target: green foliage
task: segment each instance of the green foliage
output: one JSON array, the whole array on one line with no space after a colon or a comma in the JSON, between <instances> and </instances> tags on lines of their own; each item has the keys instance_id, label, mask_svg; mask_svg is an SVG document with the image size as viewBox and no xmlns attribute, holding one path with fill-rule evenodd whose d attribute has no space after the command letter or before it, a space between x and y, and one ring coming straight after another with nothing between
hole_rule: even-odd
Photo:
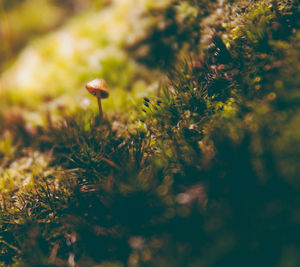
<instances>
[{"instance_id":1,"label":"green foliage","mask_svg":"<svg viewBox=\"0 0 300 267\"><path fill-rule=\"evenodd\" d=\"M203 17L209 14L214 7L214 1L168 1L173 3L165 6L155 5L148 5L150 6L147 12L151 14L154 18L148 26L147 33L143 36L137 36L139 37L128 43L127 47L130 53L137 61L147 65L148 67L153 68L159 67L162 71L165 71L178 60L181 53L186 53L186 51L191 51L195 50L199 42L200 36L200 22Z\"/></svg>"},{"instance_id":2,"label":"green foliage","mask_svg":"<svg viewBox=\"0 0 300 267\"><path fill-rule=\"evenodd\" d=\"M0 54L0 71L5 70L15 59L15 55L30 42L31 39L35 37L48 32L59 26L70 17L78 12L78 10L101 9L105 4L105 0L77 0L75 1L69 0L0 0L0 37L1 41Z\"/></svg>"},{"instance_id":3,"label":"green foliage","mask_svg":"<svg viewBox=\"0 0 300 267\"><path fill-rule=\"evenodd\" d=\"M135 59L152 67L159 64L169 75L168 85L163 85L156 96L145 96L137 108L127 107L131 115L125 115L120 112L107 112L104 122L99 123L99 118L78 107L69 115L61 108L58 120L53 120L49 110L42 115L43 125L34 127L18 113L1 112L0 173L0 263L16 266L258 266L299 266L299 247L296 233L299 227L299 185L300 117L299 72L300 47L299 8L296 1L259 1L212 4L205 10L201 10L206 1L163 2L158 4L145 1L146 11L160 16L158 21L148 24L149 32L129 48L129 55L121 51L121 59L112 56L107 60L101 72L115 87L119 86L135 94L141 80L149 82L146 69L140 69ZM212 30L211 37L200 40L200 25L212 18L217 18L210 26ZM180 51L186 55L192 51L196 55L186 57L186 62L178 61L175 54ZM134 53L135 48L142 50L145 44L148 52L142 58ZM79 71L79 80L84 80L85 71ZM165 28L159 28L159 21L166 21ZM170 49L170 43L177 43L177 49ZM117 78L111 69L120 73ZM121 46L122 40L113 48ZM224 16L220 22L220 11ZM207 40L209 45L202 49ZM196 39L188 40L195 34ZM142 88L151 89L143 84Z\"/></svg>"}]
</instances>

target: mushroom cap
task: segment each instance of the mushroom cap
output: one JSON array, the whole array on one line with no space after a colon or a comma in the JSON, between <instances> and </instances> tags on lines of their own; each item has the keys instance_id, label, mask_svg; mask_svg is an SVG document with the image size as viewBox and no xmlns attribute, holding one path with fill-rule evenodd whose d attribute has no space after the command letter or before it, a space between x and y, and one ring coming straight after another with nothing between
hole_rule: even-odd
<instances>
[{"instance_id":1,"label":"mushroom cap","mask_svg":"<svg viewBox=\"0 0 300 267\"><path fill-rule=\"evenodd\" d=\"M103 98L108 98L109 94L109 92L107 88L107 85L104 79L98 78L95 79L91 81L86 84L86 88L89 92L90 93L95 96Z\"/></svg>"}]
</instances>

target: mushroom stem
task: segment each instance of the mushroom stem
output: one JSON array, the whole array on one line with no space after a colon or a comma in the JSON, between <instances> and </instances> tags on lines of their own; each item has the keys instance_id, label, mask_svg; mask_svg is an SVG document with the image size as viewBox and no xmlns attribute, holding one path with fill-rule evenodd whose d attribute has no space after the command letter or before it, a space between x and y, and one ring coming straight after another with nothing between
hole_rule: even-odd
<instances>
[{"instance_id":1,"label":"mushroom stem","mask_svg":"<svg viewBox=\"0 0 300 267\"><path fill-rule=\"evenodd\" d=\"M103 114L101 102L101 96L97 96L99 111L99 120L101 124L103 120Z\"/></svg>"}]
</instances>

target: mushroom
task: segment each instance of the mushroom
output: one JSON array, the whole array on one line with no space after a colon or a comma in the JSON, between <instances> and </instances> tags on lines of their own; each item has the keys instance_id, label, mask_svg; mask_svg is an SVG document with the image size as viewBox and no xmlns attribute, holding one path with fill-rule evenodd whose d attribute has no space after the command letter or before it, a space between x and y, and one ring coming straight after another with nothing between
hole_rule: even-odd
<instances>
[{"instance_id":1,"label":"mushroom","mask_svg":"<svg viewBox=\"0 0 300 267\"><path fill-rule=\"evenodd\" d=\"M103 119L103 115L101 103L101 99L103 99L108 98L109 94L109 92L107 88L107 85L104 79L98 78L95 79L91 81L86 84L86 89L93 95L97 97L98 102L99 112L100 121L101 123Z\"/></svg>"}]
</instances>

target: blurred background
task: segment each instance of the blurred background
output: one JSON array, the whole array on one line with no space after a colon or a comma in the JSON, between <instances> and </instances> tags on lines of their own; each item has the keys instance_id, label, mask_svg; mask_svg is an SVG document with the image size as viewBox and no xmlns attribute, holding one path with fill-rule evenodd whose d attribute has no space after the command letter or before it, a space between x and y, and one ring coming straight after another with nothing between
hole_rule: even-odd
<instances>
[{"instance_id":1,"label":"blurred background","mask_svg":"<svg viewBox=\"0 0 300 267\"><path fill-rule=\"evenodd\" d=\"M1 1L0 32L1 44L0 57L1 109L6 111L22 107L27 121L35 125L43 123L41 116L49 109L54 119L62 109L71 111L77 108L87 108L96 109L96 101L88 95L84 87L86 82L97 77L101 77L105 79L110 87L113 101L103 102L106 110L118 109L136 105L136 101L144 95L145 90L154 91L158 86L156 78L160 75L157 67L159 63L150 70L144 65L140 65L134 57L129 55L127 47L132 46L148 37L148 33L154 24L164 23L164 17L156 18L147 9L163 14L168 2L153 3L145 1L106 1L102 0L80 1L25 0L21 1L6 1ZM145 44L141 49L141 58L152 58L149 54L149 45Z\"/></svg>"}]
</instances>

